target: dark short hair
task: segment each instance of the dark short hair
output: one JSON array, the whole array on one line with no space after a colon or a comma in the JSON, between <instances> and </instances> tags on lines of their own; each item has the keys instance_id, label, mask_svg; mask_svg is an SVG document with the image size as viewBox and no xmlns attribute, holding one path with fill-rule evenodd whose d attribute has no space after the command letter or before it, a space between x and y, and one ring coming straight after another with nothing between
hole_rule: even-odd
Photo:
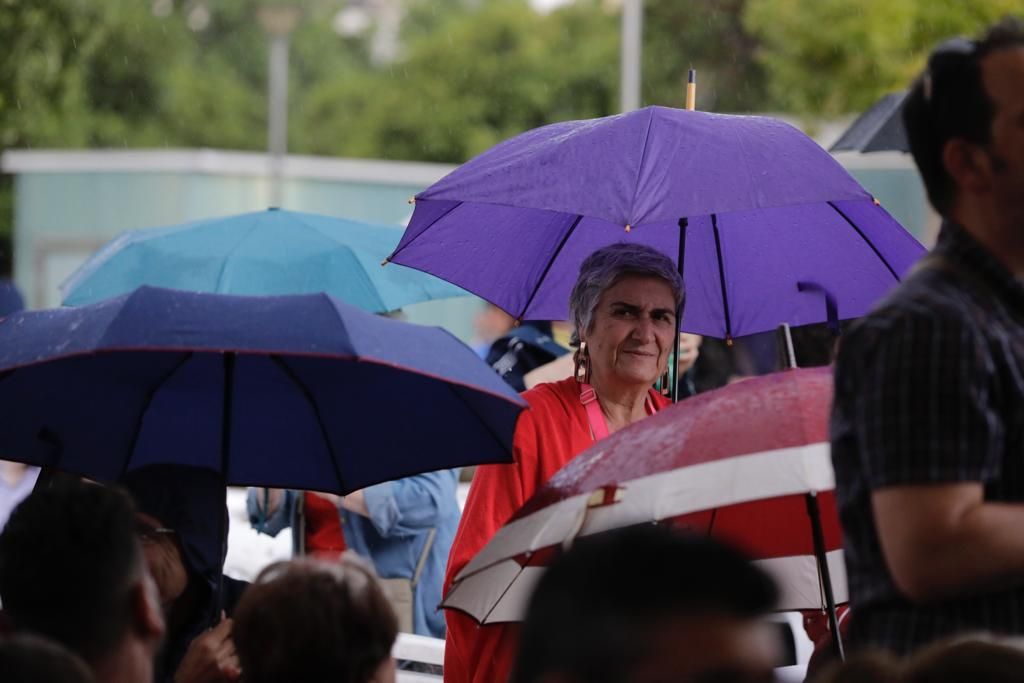
<instances>
[{"instance_id":1,"label":"dark short hair","mask_svg":"<svg viewBox=\"0 0 1024 683\"><path fill-rule=\"evenodd\" d=\"M367 683L381 664L388 658L397 634L397 619L373 573L359 562L343 556L342 562L329 562L307 559L278 563L265 569L243 595L234 613L233 636L246 683L275 683L281 681L308 683L331 681L338 683Z\"/></svg>"},{"instance_id":2,"label":"dark short hair","mask_svg":"<svg viewBox=\"0 0 1024 683\"><path fill-rule=\"evenodd\" d=\"M1018 18L1007 17L990 27L980 40L954 39L942 44L931 53L925 70L912 86L903 107L903 119L911 152L921 174L930 202L941 215L947 215L956 191L953 180L943 164L943 150L948 141L959 138L981 145L990 143L994 106L984 87L980 65L983 58L994 52L1016 47L1024 47L1024 26Z\"/></svg>"},{"instance_id":3,"label":"dark short hair","mask_svg":"<svg viewBox=\"0 0 1024 683\"><path fill-rule=\"evenodd\" d=\"M142 554L135 531L135 511L131 499L122 491L72 479L59 481L48 488L33 492L14 510L0 536L0 600L15 629L37 633L58 642L90 662L109 652L132 626L132 589L142 575Z\"/></svg>"},{"instance_id":4,"label":"dark short hair","mask_svg":"<svg viewBox=\"0 0 1024 683\"><path fill-rule=\"evenodd\" d=\"M5 682L14 683L92 683L94 679L90 670L82 660L60 645L35 636L20 634L9 638L0 639L0 671Z\"/></svg>"},{"instance_id":5,"label":"dark short hair","mask_svg":"<svg viewBox=\"0 0 1024 683\"><path fill-rule=\"evenodd\" d=\"M931 645L916 652L906 663L902 680L908 683L958 683L965 681L980 683L997 683L1019 681L1024 664L1024 651L1020 640L984 634L973 634L954 637Z\"/></svg>"},{"instance_id":6,"label":"dark short hair","mask_svg":"<svg viewBox=\"0 0 1024 683\"><path fill-rule=\"evenodd\" d=\"M643 659L652 632L668 619L717 615L755 619L771 610L779 595L773 580L740 553L708 538L684 535L681 531L650 525L620 529L580 539L543 574L530 601L520 637L520 648L511 679L512 683L537 683L545 674L558 673L570 679L594 683L629 680L632 669Z\"/></svg>"}]
</instances>

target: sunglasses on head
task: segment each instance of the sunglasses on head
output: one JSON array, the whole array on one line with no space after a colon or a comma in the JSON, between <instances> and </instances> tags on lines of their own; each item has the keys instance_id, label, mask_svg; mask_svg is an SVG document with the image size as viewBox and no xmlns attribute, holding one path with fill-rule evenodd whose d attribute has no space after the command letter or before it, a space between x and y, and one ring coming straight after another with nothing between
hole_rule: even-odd
<instances>
[{"instance_id":1,"label":"sunglasses on head","mask_svg":"<svg viewBox=\"0 0 1024 683\"><path fill-rule=\"evenodd\" d=\"M976 41L962 37L957 37L948 40L941 44L933 50L929 58L925 72L923 85L925 102L931 104L939 83L943 80L943 74L948 73L951 68L961 66L966 62L973 62L979 45Z\"/></svg>"},{"instance_id":2,"label":"sunglasses on head","mask_svg":"<svg viewBox=\"0 0 1024 683\"><path fill-rule=\"evenodd\" d=\"M136 522L136 531L137 535L143 543L153 543L158 542L161 538L170 536L176 533L174 530L169 528L154 526L141 521Z\"/></svg>"}]
</instances>

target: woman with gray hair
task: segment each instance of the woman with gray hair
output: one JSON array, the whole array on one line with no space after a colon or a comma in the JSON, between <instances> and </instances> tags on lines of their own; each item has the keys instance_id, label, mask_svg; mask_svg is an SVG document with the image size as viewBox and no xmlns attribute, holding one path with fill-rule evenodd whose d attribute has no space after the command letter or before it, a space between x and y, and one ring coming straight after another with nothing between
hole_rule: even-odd
<instances>
[{"instance_id":1,"label":"woman with gray hair","mask_svg":"<svg viewBox=\"0 0 1024 683\"><path fill-rule=\"evenodd\" d=\"M666 372L684 301L683 281L672 261L655 249L642 245L619 243L600 249L585 259L570 298L570 315L574 326L575 376L537 386L523 394L529 405L516 426L513 463L478 467L448 561L445 592L460 571L510 517L558 470L597 440L642 419L662 408L668 401L650 387ZM516 651L518 630L515 624L480 626L464 614L449 610L445 665L446 683L492 683L507 680Z\"/></svg>"}]
</instances>

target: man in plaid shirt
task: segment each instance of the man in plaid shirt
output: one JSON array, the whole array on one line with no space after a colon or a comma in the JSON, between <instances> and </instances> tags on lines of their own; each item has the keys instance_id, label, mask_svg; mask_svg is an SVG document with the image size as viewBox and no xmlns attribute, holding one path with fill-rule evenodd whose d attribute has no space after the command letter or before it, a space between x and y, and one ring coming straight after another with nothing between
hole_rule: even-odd
<instances>
[{"instance_id":1,"label":"man in plaid shirt","mask_svg":"<svg viewBox=\"0 0 1024 683\"><path fill-rule=\"evenodd\" d=\"M910 146L933 205L945 219L936 247L911 275L844 339L837 364L832 443L852 602L850 643L854 646L878 646L903 654L944 636L973 629L1024 634L1024 46L1022 23L1006 18L976 42L958 38L937 48L906 100L904 115Z\"/></svg>"}]
</instances>

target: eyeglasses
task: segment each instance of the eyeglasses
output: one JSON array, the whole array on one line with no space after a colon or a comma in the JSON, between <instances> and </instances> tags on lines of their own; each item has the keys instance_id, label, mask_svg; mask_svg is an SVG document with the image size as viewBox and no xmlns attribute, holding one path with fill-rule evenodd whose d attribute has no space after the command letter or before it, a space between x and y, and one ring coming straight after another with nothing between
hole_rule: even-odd
<instances>
[{"instance_id":1,"label":"eyeglasses","mask_svg":"<svg viewBox=\"0 0 1024 683\"><path fill-rule=\"evenodd\" d=\"M176 533L173 529L162 527L158 527L150 525L144 522L139 521L136 525L136 533L142 543L147 544L157 543L161 538L170 536Z\"/></svg>"},{"instance_id":2,"label":"eyeglasses","mask_svg":"<svg viewBox=\"0 0 1024 683\"><path fill-rule=\"evenodd\" d=\"M979 44L975 41L962 37L956 37L945 41L933 50L928 61L924 76L923 86L925 102L930 105L934 97L937 84L942 78L943 72L948 72L951 67L961 64L965 61L973 61Z\"/></svg>"}]
</instances>

